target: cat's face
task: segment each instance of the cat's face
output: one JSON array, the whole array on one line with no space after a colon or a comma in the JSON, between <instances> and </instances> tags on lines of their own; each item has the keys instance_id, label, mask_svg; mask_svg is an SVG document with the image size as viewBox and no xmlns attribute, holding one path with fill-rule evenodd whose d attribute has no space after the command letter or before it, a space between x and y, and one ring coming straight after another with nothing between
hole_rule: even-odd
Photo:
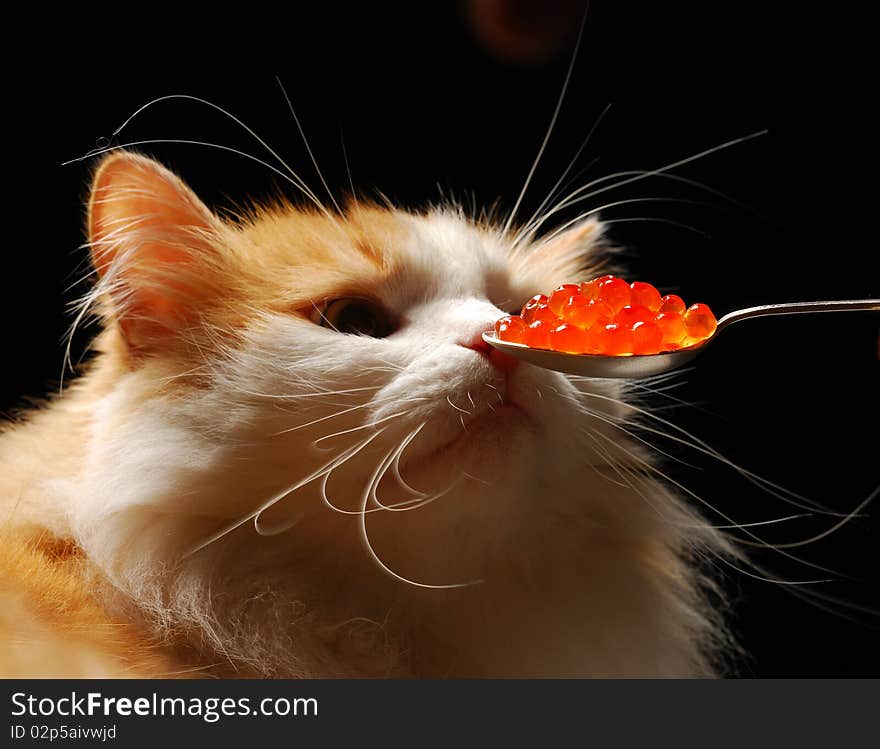
<instances>
[{"instance_id":1,"label":"cat's face","mask_svg":"<svg viewBox=\"0 0 880 749\"><path fill-rule=\"evenodd\" d=\"M93 254L101 279L94 293L109 325L104 344L115 364L105 399L98 405L84 478L88 493L72 512L80 536L113 575L133 560L165 564L230 543L253 550L249 564L268 548L289 550L292 556L321 553L338 537L357 536L357 550L347 547L345 563L428 585L451 585L480 578L491 563L529 545L522 541L562 515L588 515L609 487L594 471L602 459L594 433L611 431L602 420L587 416L578 386L563 375L518 364L481 343L480 334L535 293L594 274L600 226L588 221L549 243L516 243L497 229L480 226L451 210L415 214L355 205L343 217L279 207L233 223L216 219L182 183L152 161L125 154L109 158L98 171L89 212ZM588 387L603 399L585 405L599 412L613 411L611 384L595 382Z\"/></svg>"}]
</instances>

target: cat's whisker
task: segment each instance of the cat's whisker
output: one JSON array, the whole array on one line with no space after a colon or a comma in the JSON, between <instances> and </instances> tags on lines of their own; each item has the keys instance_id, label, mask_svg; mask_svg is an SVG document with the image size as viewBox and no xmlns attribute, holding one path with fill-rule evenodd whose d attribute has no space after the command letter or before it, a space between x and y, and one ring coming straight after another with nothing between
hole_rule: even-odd
<instances>
[{"instance_id":1,"label":"cat's whisker","mask_svg":"<svg viewBox=\"0 0 880 749\"><path fill-rule=\"evenodd\" d=\"M185 559L200 551L231 533L251 520L256 520L262 512L267 510L292 493L327 473L362 450L386 430L382 428L354 446L346 449L304 478L297 481L273 495L255 510L249 513L215 533L182 555L181 559Z\"/></svg>"},{"instance_id":2,"label":"cat's whisker","mask_svg":"<svg viewBox=\"0 0 880 749\"><path fill-rule=\"evenodd\" d=\"M770 481L740 466L719 453L704 442L672 422L632 403L625 403L617 399L597 393L578 390L586 397L607 401L634 411L640 415L658 422L683 435L686 439L653 428L643 423L638 424L639 429L653 433L691 448L725 464L770 495L801 509L836 517L843 516L825 508L818 503Z\"/></svg>"},{"instance_id":3,"label":"cat's whisker","mask_svg":"<svg viewBox=\"0 0 880 749\"><path fill-rule=\"evenodd\" d=\"M815 517L814 513L801 513L782 517L747 523L715 524L707 523L683 523L675 521L664 520L675 527L686 528L720 530L727 530L774 525L795 520ZM637 471L612 456L609 450L600 446L595 438L590 434L597 450L607 461L609 466L616 470L619 469L631 475L637 475L647 482L647 477L644 471ZM647 502L647 498L632 482L627 482L627 486L632 489ZM661 514L652 503L648 502L651 507ZM737 543L746 543L741 538Z\"/></svg>"},{"instance_id":4,"label":"cat's whisker","mask_svg":"<svg viewBox=\"0 0 880 749\"><path fill-rule=\"evenodd\" d=\"M591 430L597 436L608 441L613 448L624 453L631 459L640 464L646 471L655 473L684 491L699 502L718 514L730 523L733 527L742 530L755 541L750 542L742 538L739 543L770 549L799 563L839 577L846 577L841 573L807 561L783 551L780 546L771 544L745 529L753 527L758 524L739 524L686 487L670 478L664 473L617 442L598 431ZM631 436L635 436L617 424L606 417L585 407L586 412L603 421L624 431ZM874 494L854 511L859 512L867 502L873 499ZM622 465L609 460L610 466ZM649 443L640 440L649 447L656 448ZM849 514L843 522L848 521L853 515ZM828 532L838 529L839 525Z\"/></svg>"},{"instance_id":5,"label":"cat's whisker","mask_svg":"<svg viewBox=\"0 0 880 749\"><path fill-rule=\"evenodd\" d=\"M237 391L243 394L255 397L268 399L291 400L297 401L305 399L318 398L381 390L385 385L376 385L374 386L368 386L335 390L326 390L317 392L282 394L261 393L238 387Z\"/></svg>"},{"instance_id":6,"label":"cat's whisker","mask_svg":"<svg viewBox=\"0 0 880 749\"><path fill-rule=\"evenodd\" d=\"M392 448L379 464L367 483L362 494L359 516L359 532L363 547L373 562L377 565L380 570L395 580L418 588L433 589L455 589L473 586L482 583L484 580L474 580L460 583L444 584L429 584L410 579L396 572L386 565L377 553L371 543L366 523L368 508L368 503L378 483L387 467L386 463L388 456L392 454L396 448Z\"/></svg>"},{"instance_id":7,"label":"cat's whisker","mask_svg":"<svg viewBox=\"0 0 880 749\"><path fill-rule=\"evenodd\" d=\"M751 527L757 524L732 524L728 526L718 526L710 524L683 524L666 519L663 514L634 483L621 476L626 483L627 487L631 489L653 509L664 521L675 527L691 527L698 529L744 528ZM745 575L764 582L777 583L788 585L808 585L827 581L829 580L786 581L774 577L757 575L742 569L733 564L722 553L710 548L711 555L720 562ZM650 488L651 483L644 471L628 467L613 458L608 451L604 452L608 465L620 475L620 471L624 471L629 476ZM760 568L749 560L745 560L754 568L763 572ZM786 519L775 519L763 524L779 522ZM712 563L712 560L702 555L707 563ZM619 447L616 443L612 443L617 447Z\"/></svg>"},{"instance_id":8,"label":"cat's whisker","mask_svg":"<svg viewBox=\"0 0 880 749\"><path fill-rule=\"evenodd\" d=\"M763 548L769 549L800 564L840 577L847 577L841 573L816 564L800 558L776 547L758 536L748 529L736 524L736 521L691 490L642 458L638 456L619 443L615 442L600 432L596 432L597 436L608 441L635 461L646 470L661 477L666 481L682 490L698 502L731 524L737 525L742 531Z\"/></svg>"},{"instance_id":9,"label":"cat's whisker","mask_svg":"<svg viewBox=\"0 0 880 749\"><path fill-rule=\"evenodd\" d=\"M609 416L589 408L581 401L576 398L560 393L557 389L550 387L559 397L571 402L589 416L597 419L615 428L641 443L652 450L672 460L695 470L700 470L698 467L691 464L678 457L664 451L653 444L648 442L631 431L625 428L620 421Z\"/></svg>"},{"instance_id":10,"label":"cat's whisker","mask_svg":"<svg viewBox=\"0 0 880 749\"><path fill-rule=\"evenodd\" d=\"M359 453L374 439L384 432L385 428L369 437L363 442L347 450L332 463L327 470L315 476L314 479L321 478L320 491L323 505L337 514L348 515L359 515L361 511L354 511L346 510L332 503L327 492L328 483L334 471L342 466ZM271 529L260 528L259 521L262 510L255 517L255 528L260 535L265 536L278 535L288 530L301 521L303 517L297 516L277 524ZM367 513L383 511L389 508L383 507L367 509ZM421 501L420 496L414 499L408 500L400 504L407 504Z\"/></svg>"},{"instance_id":11,"label":"cat's whisker","mask_svg":"<svg viewBox=\"0 0 880 749\"><path fill-rule=\"evenodd\" d=\"M698 181L676 174L663 171L643 170L626 170L599 177L583 187L588 188L616 178L634 176L679 182L716 196L731 204L743 210L754 213L753 209L747 205L726 194ZM522 227L515 240L515 244L520 245L524 239L533 237L543 223L554 214L549 212L541 216L537 217ZM578 195L579 188L563 199L552 210L556 212L563 210L571 205L568 200ZM616 189L617 185L608 189ZM614 222L602 221L607 224Z\"/></svg>"},{"instance_id":12,"label":"cat's whisker","mask_svg":"<svg viewBox=\"0 0 880 749\"><path fill-rule=\"evenodd\" d=\"M399 399L390 396L385 398L372 400L314 419L303 424L288 428L272 434L271 436L280 436L309 427L336 417L348 414L363 408L380 405L390 401ZM411 401L418 400L425 400L425 398L417 397L408 399Z\"/></svg>"},{"instance_id":13,"label":"cat's whisker","mask_svg":"<svg viewBox=\"0 0 880 749\"><path fill-rule=\"evenodd\" d=\"M191 139L148 139L132 141L117 145L96 149L83 156L63 162L62 166L82 161L97 155L123 150L146 145L196 145L234 154L259 164L268 169L287 182L291 184L304 194L333 222L337 222L336 217L324 207L312 192L281 170L256 156L232 147L206 141Z\"/></svg>"},{"instance_id":14,"label":"cat's whisker","mask_svg":"<svg viewBox=\"0 0 880 749\"><path fill-rule=\"evenodd\" d=\"M438 500L452 491L461 481L461 477L456 477L447 487L432 494L388 505L384 505L379 508L374 508L378 511L384 510L396 512L407 512L420 509Z\"/></svg>"},{"instance_id":15,"label":"cat's whisker","mask_svg":"<svg viewBox=\"0 0 880 749\"><path fill-rule=\"evenodd\" d=\"M590 438L594 444L592 447L604 460L606 465L619 477L620 481L615 480L599 469L595 464L584 461L584 464L590 467L599 476L606 481L622 488L634 490L664 522L669 522L651 501L645 497L621 471L624 467L621 461L614 458L607 449L600 444L594 434L594 429L582 429L581 432Z\"/></svg>"},{"instance_id":16,"label":"cat's whisker","mask_svg":"<svg viewBox=\"0 0 880 749\"><path fill-rule=\"evenodd\" d=\"M310 444L314 447L318 447L320 443L342 435L348 434L365 429L371 428L396 418L406 415L409 411L404 411L393 413L380 419L374 421L370 421L363 424L348 429L335 432L321 437L315 440Z\"/></svg>"},{"instance_id":17,"label":"cat's whisker","mask_svg":"<svg viewBox=\"0 0 880 749\"><path fill-rule=\"evenodd\" d=\"M626 217L628 218L606 219L602 220L605 226L620 223L646 222L667 224L686 230L706 238L710 238L709 234L689 224L667 218L657 217Z\"/></svg>"},{"instance_id":18,"label":"cat's whisker","mask_svg":"<svg viewBox=\"0 0 880 749\"><path fill-rule=\"evenodd\" d=\"M343 212L338 203L333 193L330 189L318 165L317 161L311 148L299 119L292 104L292 102L279 76L276 75L276 81L281 90L287 104L290 112L297 126L299 132L313 165L324 188L334 205L339 214L343 216Z\"/></svg>"},{"instance_id":19,"label":"cat's whisker","mask_svg":"<svg viewBox=\"0 0 880 749\"><path fill-rule=\"evenodd\" d=\"M403 438L391 454L371 489L370 500L375 504L377 509L391 510L392 506L386 505L379 500L377 492L380 483L389 470L392 470L403 488L415 496L415 502L419 502L429 495L412 488L402 478L399 468L399 462L405 450L427 424L426 420Z\"/></svg>"},{"instance_id":20,"label":"cat's whisker","mask_svg":"<svg viewBox=\"0 0 880 749\"><path fill-rule=\"evenodd\" d=\"M660 397L672 401L672 407L677 406L691 408L712 415L712 412L705 408L701 403L694 401L689 401L679 398L675 395L671 395L669 391L680 388L686 383L680 382L671 384L663 387L655 388L644 385L633 380L625 383L624 388L628 391L628 395L632 401L641 396L631 391L640 391L647 396L651 396ZM653 405L651 409L656 411L658 407Z\"/></svg>"},{"instance_id":21,"label":"cat's whisker","mask_svg":"<svg viewBox=\"0 0 880 749\"><path fill-rule=\"evenodd\" d=\"M642 197L616 200L585 211L566 221L544 237L544 241L550 242L570 228L591 216L610 209L626 205L649 202L656 202L695 205L709 205L704 202L691 199L660 196L656 197Z\"/></svg>"},{"instance_id":22,"label":"cat's whisker","mask_svg":"<svg viewBox=\"0 0 880 749\"><path fill-rule=\"evenodd\" d=\"M449 395L447 394L446 399L450 406L455 409L455 410L467 415L472 415L472 412L462 408L456 405L452 401Z\"/></svg>"},{"instance_id":23,"label":"cat's whisker","mask_svg":"<svg viewBox=\"0 0 880 749\"><path fill-rule=\"evenodd\" d=\"M550 122L540 147L528 173L515 203L502 229L502 234L506 235L509 231L526 193L551 136L561 109L574 69L582 39L587 13L585 12L582 18L572 55L558 99Z\"/></svg>"},{"instance_id":24,"label":"cat's whisker","mask_svg":"<svg viewBox=\"0 0 880 749\"><path fill-rule=\"evenodd\" d=\"M393 473L400 486L417 497L425 498L427 494L413 488L402 477L400 466L400 462L404 452L409 444L414 440L421 430L427 423L426 421L410 434L402 444L399 450L396 452L392 466Z\"/></svg>"},{"instance_id":25,"label":"cat's whisker","mask_svg":"<svg viewBox=\"0 0 880 749\"><path fill-rule=\"evenodd\" d=\"M707 156L766 134L768 130L762 130L742 137L730 140L711 148L702 151L689 157L679 160L653 170L641 171L632 176L628 176L632 171L619 172L601 177L586 184L572 192L566 198L545 214L538 223L530 228L529 233L535 233L550 218L557 213L574 204L606 192L655 176L659 175ZM606 186L593 190L596 185L621 176L625 178Z\"/></svg>"},{"instance_id":26,"label":"cat's whisker","mask_svg":"<svg viewBox=\"0 0 880 749\"><path fill-rule=\"evenodd\" d=\"M428 500L432 501L440 495L430 495L412 488L402 477L400 473L399 462L405 449L415 438L427 423L427 420L407 435L389 455L380 462L381 472L379 480L373 488L370 497L377 506L366 509L366 513L394 510L415 509L423 505ZM376 495L378 484L389 469L393 469L395 477L403 488L415 495L413 499L405 500L391 504L382 504ZM340 463L324 475L321 484L321 494L324 505L337 513L347 515L360 515L361 511L346 510L333 503L329 498L327 487L333 471L343 464Z\"/></svg>"},{"instance_id":27,"label":"cat's whisker","mask_svg":"<svg viewBox=\"0 0 880 749\"><path fill-rule=\"evenodd\" d=\"M460 468L458 468L459 473L465 477L472 480L487 486L491 486L491 482L484 479L478 477Z\"/></svg>"},{"instance_id":28,"label":"cat's whisker","mask_svg":"<svg viewBox=\"0 0 880 749\"><path fill-rule=\"evenodd\" d=\"M589 143L605 116L611 108L613 104L609 103L604 108L594 122L587 135L581 143L579 147L563 172L548 192L547 196L543 200L525 223L526 228L532 224L547 206L553 200L564 181ZM514 245L520 238L519 232L514 239Z\"/></svg>"},{"instance_id":29,"label":"cat's whisker","mask_svg":"<svg viewBox=\"0 0 880 749\"><path fill-rule=\"evenodd\" d=\"M224 108L204 98L186 94L171 94L155 98L140 107L125 120L112 134L112 138L118 137L130 123L144 111L162 102L172 100L186 100L195 102L216 110L231 120L240 127L259 143L290 175L292 179L298 182L297 186L327 215L332 218L331 214L325 209L315 193L309 188L307 184L273 148L251 128L240 119ZM71 161L80 161L103 152L101 149L94 149L82 157ZM64 162L65 165L73 162Z\"/></svg>"},{"instance_id":30,"label":"cat's whisker","mask_svg":"<svg viewBox=\"0 0 880 749\"><path fill-rule=\"evenodd\" d=\"M352 172L350 166L342 126L340 123L339 129L340 141L344 164L349 185L351 192L351 198L356 201L358 198L353 179Z\"/></svg>"},{"instance_id":31,"label":"cat's whisker","mask_svg":"<svg viewBox=\"0 0 880 749\"><path fill-rule=\"evenodd\" d=\"M732 530L744 528L757 527L775 525L800 519L813 518L814 513L801 513L792 515L747 523L725 524L693 524L677 523L678 527L687 528L710 528L716 530Z\"/></svg>"},{"instance_id":32,"label":"cat's whisker","mask_svg":"<svg viewBox=\"0 0 880 749\"><path fill-rule=\"evenodd\" d=\"M776 545L777 548L794 548L810 544L825 538L834 533L855 518L860 517L865 517L861 513L867 506L875 500L880 492L880 487L878 487L864 500L858 505L848 514L831 527L809 538L800 540L795 542L781 543Z\"/></svg>"},{"instance_id":33,"label":"cat's whisker","mask_svg":"<svg viewBox=\"0 0 880 749\"><path fill-rule=\"evenodd\" d=\"M430 494L418 491L409 486L402 478L399 473L399 461L403 452L409 444L428 422L424 422L403 439L393 451L393 454L388 454L379 462L380 472L379 480L374 483L370 493L370 500L377 506L369 507L365 510L351 511L339 507L330 501L327 490L332 471L325 474L321 484L321 493L325 506L339 514L348 515L359 515L363 512L367 514L387 511L404 512L418 509L438 499L448 493L458 484L458 480L453 481L446 489ZM382 503L377 497L377 488L382 479L389 469L395 470L399 481L406 490L416 494L414 498L389 504Z\"/></svg>"},{"instance_id":34,"label":"cat's whisker","mask_svg":"<svg viewBox=\"0 0 880 749\"><path fill-rule=\"evenodd\" d=\"M340 332L332 322L326 317L324 313L317 305L314 300L310 299L308 300L321 319L328 324L331 329L338 333Z\"/></svg>"},{"instance_id":35,"label":"cat's whisker","mask_svg":"<svg viewBox=\"0 0 880 749\"><path fill-rule=\"evenodd\" d=\"M804 580L789 580L777 577L771 577L767 575L761 575L749 571L737 566L722 556L716 555L717 559L738 573L750 578L763 582L785 586L810 586L825 583L834 582L835 578L819 578ZM760 569L758 566L752 565L756 569Z\"/></svg>"},{"instance_id":36,"label":"cat's whisker","mask_svg":"<svg viewBox=\"0 0 880 749\"><path fill-rule=\"evenodd\" d=\"M75 368L72 361L71 353L74 336L81 326L84 319L88 317L92 311L99 296L110 291L110 283L102 285L96 285L79 298L69 305L75 316L65 336L65 348L62 360L62 366L59 379L59 393L63 393L65 372L69 369L72 373ZM147 220L149 216L130 216L106 222L117 227L107 233L100 244L110 244L124 231L136 228ZM87 242L83 247L94 248L97 243ZM97 274L97 270L93 267L87 277Z\"/></svg>"},{"instance_id":37,"label":"cat's whisker","mask_svg":"<svg viewBox=\"0 0 880 749\"><path fill-rule=\"evenodd\" d=\"M876 496L876 492L859 504L852 512L842 516L842 520L831 528L811 538L795 542L776 544L769 546L775 550L785 548L792 548L806 545L825 537L840 528L859 514ZM768 544L764 540L752 541L740 539L739 544L761 548L767 548ZM623 430L628 434L654 450L671 457L661 451L654 445L641 439L627 430ZM640 425L639 428L646 429L659 435L680 441L676 438L659 431ZM761 522L752 524L737 524L736 527L760 526ZM808 507L812 512L794 517L805 517L815 515L816 511ZM821 567L816 567L824 571L833 572L838 575L843 574ZM821 514L840 516L839 513L824 512ZM599 414L591 412L594 417L604 420ZM810 566L816 566L802 560L797 560ZM695 447L689 443L681 441L688 446ZM792 503L796 506L802 507L798 503ZM612 424L620 428L619 425Z\"/></svg>"}]
</instances>

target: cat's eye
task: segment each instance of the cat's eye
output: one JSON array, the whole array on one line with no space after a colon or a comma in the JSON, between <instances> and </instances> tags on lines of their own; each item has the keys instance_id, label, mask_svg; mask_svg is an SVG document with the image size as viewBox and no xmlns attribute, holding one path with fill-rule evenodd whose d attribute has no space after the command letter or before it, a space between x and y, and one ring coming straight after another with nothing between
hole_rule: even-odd
<instances>
[{"instance_id":1,"label":"cat's eye","mask_svg":"<svg viewBox=\"0 0 880 749\"><path fill-rule=\"evenodd\" d=\"M352 297L332 300L316 306L311 318L316 324L333 329L340 333L362 335L377 338L383 338L394 332L395 327L390 314L379 304L370 300Z\"/></svg>"}]
</instances>

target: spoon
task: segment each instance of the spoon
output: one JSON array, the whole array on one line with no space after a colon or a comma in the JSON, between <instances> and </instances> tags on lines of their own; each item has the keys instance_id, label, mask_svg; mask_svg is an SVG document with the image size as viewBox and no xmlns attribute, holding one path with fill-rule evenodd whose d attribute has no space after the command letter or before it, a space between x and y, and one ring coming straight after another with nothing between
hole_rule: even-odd
<instances>
[{"instance_id":1,"label":"spoon","mask_svg":"<svg viewBox=\"0 0 880 749\"><path fill-rule=\"evenodd\" d=\"M774 315L851 311L880 311L880 299L861 300L817 301L756 306L731 312L721 318L713 335L706 340L688 347L672 351L646 355L612 356L588 354L574 354L529 347L523 344L502 341L496 337L494 331L484 333L482 337L485 342L505 353L536 366L565 373L600 378L643 378L658 374L680 367L693 359L726 328L735 323L751 318Z\"/></svg>"}]
</instances>

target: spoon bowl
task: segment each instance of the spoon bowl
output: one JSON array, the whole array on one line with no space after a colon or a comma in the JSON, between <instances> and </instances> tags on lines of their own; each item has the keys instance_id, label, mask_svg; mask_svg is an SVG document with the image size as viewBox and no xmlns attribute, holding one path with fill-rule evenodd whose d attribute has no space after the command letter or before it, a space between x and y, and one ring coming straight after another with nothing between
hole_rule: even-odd
<instances>
[{"instance_id":1,"label":"spoon bowl","mask_svg":"<svg viewBox=\"0 0 880 749\"><path fill-rule=\"evenodd\" d=\"M750 318L774 315L851 311L880 311L880 299L820 301L757 306L731 312L720 319L713 335L704 341L686 348L647 355L611 356L588 354L574 354L529 347L523 344L502 341L496 337L494 331L484 333L482 337L486 343L509 355L539 367L565 373L598 378L645 378L678 368L695 358L731 324Z\"/></svg>"}]
</instances>

